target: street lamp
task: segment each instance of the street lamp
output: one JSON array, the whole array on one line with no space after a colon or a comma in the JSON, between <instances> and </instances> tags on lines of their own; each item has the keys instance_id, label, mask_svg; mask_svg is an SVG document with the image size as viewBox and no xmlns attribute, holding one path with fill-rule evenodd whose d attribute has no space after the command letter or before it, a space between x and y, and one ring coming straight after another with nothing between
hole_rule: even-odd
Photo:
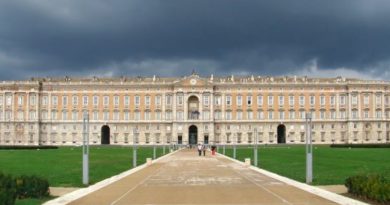
<instances>
[{"instance_id":1,"label":"street lamp","mask_svg":"<svg viewBox=\"0 0 390 205\"><path fill-rule=\"evenodd\" d=\"M136 136L138 132L137 128L134 128L133 131L133 168L137 166L137 147L136 143L137 144L136 140L137 136Z\"/></svg>"},{"instance_id":2,"label":"street lamp","mask_svg":"<svg viewBox=\"0 0 390 205\"><path fill-rule=\"evenodd\" d=\"M313 173L313 155L312 150L313 152L312 145L312 122L312 117L311 113L306 113L306 183L310 184L312 183Z\"/></svg>"}]
</instances>

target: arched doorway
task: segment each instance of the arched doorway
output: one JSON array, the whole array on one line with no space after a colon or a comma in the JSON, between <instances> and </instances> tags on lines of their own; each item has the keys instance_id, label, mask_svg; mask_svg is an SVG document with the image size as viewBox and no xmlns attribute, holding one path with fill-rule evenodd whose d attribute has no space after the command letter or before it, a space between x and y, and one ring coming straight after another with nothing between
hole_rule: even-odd
<instances>
[{"instance_id":1,"label":"arched doorway","mask_svg":"<svg viewBox=\"0 0 390 205\"><path fill-rule=\"evenodd\" d=\"M110 130L109 126L105 125L103 127L102 125L101 132L101 144L110 144Z\"/></svg>"},{"instance_id":2,"label":"arched doorway","mask_svg":"<svg viewBox=\"0 0 390 205\"><path fill-rule=\"evenodd\" d=\"M286 129L285 125L281 124L277 127L277 141L278 145L280 143L286 143Z\"/></svg>"},{"instance_id":3,"label":"arched doorway","mask_svg":"<svg viewBox=\"0 0 390 205\"><path fill-rule=\"evenodd\" d=\"M192 145L196 145L198 143L197 134L197 127L194 125L193 125L189 127L189 144Z\"/></svg>"}]
</instances>

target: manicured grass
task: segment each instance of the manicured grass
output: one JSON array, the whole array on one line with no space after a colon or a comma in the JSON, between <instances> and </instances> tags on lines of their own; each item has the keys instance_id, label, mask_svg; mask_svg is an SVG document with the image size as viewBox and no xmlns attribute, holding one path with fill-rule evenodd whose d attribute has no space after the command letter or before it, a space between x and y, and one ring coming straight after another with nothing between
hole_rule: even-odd
<instances>
[{"instance_id":1,"label":"manicured grass","mask_svg":"<svg viewBox=\"0 0 390 205\"><path fill-rule=\"evenodd\" d=\"M344 184L346 178L357 174L374 173L382 174L386 177L390 179L390 148L331 148L328 146L313 146L313 184L318 185ZM258 166L262 168L281 175L303 182L305 182L305 168L306 164L305 151L305 146L290 145L283 145L281 146L259 146L258 153ZM237 147L236 155L238 160L242 161L246 158L253 160L253 147L242 147ZM230 147L226 149L226 155L232 157L233 155L233 149ZM219 153L222 153L222 147L219 147Z\"/></svg>"},{"instance_id":2,"label":"manicured grass","mask_svg":"<svg viewBox=\"0 0 390 205\"><path fill-rule=\"evenodd\" d=\"M47 150L0 150L0 172L11 174L14 176L23 175L36 175L41 176L49 180L50 186L59 187L82 187L82 147L60 147L59 149ZM109 146L90 146L90 184L93 184L104 179L132 168L133 153L131 147ZM152 158L153 154L153 147L139 147L137 150L138 155L137 160L137 165L145 164L146 158ZM157 150L157 157L162 156L163 148L159 147ZM170 150L166 147L166 154Z\"/></svg>"},{"instance_id":3,"label":"manicured grass","mask_svg":"<svg viewBox=\"0 0 390 205\"><path fill-rule=\"evenodd\" d=\"M38 205L43 204L43 203L52 199L54 199L54 197L45 197L47 198L37 199L31 199L29 198L20 200L18 199L16 200L15 205Z\"/></svg>"}]
</instances>

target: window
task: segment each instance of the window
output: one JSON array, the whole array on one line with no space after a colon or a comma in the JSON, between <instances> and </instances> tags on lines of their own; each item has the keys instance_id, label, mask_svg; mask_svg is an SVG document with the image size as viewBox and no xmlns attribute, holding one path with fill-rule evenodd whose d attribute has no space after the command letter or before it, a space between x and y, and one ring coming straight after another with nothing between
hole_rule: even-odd
<instances>
[{"instance_id":1,"label":"window","mask_svg":"<svg viewBox=\"0 0 390 205\"><path fill-rule=\"evenodd\" d=\"M57 111L56 110L52 110L51 113L51 119L53 120L57 120Z\"/></svg>"},{"instance_id":2,"label":"window","mask_svg":"<svg viewBox=\"0 0 390 205\"><path fill-rule=\"evenodd\" d=\"M62 120L67 120L67 116L68 114L66 110L63 110L62 113Z\"/></svg>"},{"instance_id":3,"label":"window","mask_svg":"<svg viewBox=\"0 0 390 205\"><path fill-rule=\"evenodd\" d=\"M220 96L215 96L214 101L216 106L217 105L218 106L222 104L222 97Z\"/></svg>"},{"instance_id":4,"label":"window","mask_svg":"<svg viewBox=\"0 0 390 205\"><path fill-rule=\"evenodd\" d=\"M109 112L108 111L104 111L103 114L103 120L107 121L108 119L109 121Z\"/></svg>"},{"instance_id":5,"label":"window","mask_svg":"<svg viewBox=\"0 0 390 205\"><path fill-rule=\"evenodd\" d=\"M262 111L258 111L257 114L257 119L260 120L264 119L264 112Z\"/></svg>"},{"instance_id":6,"label":"window","mask_svg":"<svg viewBox=\"0 0 390 205\"><path fill-rule=\"evenodd\" d=\"M203 111L203 119L205 120L209 120L210 118L210 112L208 111Z\"/></svg>"},{"instance_id":7,"label":"window","mask_svg":"<svg viewBox=\"0 0 390 205\"><path fill-rule=\"evenodd\" d=\"M268 98L268 105L271 106L273 105L273 96L269 95Z\"/></svg>"},{"instance_id":8,"label":"window","mask_svg":"<svg viewBox=\"0 0 390 205\"><path fill-rule=\"evenodd\" d=\"M239 95L237 97L237 105L240 106L242 105L242 97L243 96Z\"/></svg>"},{"instance_id":9,"label":"window","mask_svg":"<svg viewBox=\"0 0 390 205\"><path fill-rule=\"evenodd\" d=\"M204 95L203 97L203 101L204 105L207 105L205 106L209 105L209 95Z\"/></svg>"},{"instance_id":10,"label":"window","mask_svg":"<svg viewBox=\"0 0 390 205\"><path fill-rule=\"evenodd\" d=\"M46 111L42 111L41 113L41 117L43 120L47 120L48 118L48 112Z\"/></svg>"},{"instance_id":11,"label":"window","mask_svg":"<svg viewBox=\"0 0 390 205\"><path fill-rule=\"evenodd\" d=\"M345 119L346 117L346 112L344 111L340 111L340 117L341 119Z\"/></svg>"},{"instance_id":12,"label":"window","mask_svg":"<svg viewBox=\"0 0 390 205\"><path fill-rule=\"evenodd\" d=\"M24 120L24 112L22 111L18 111L17 114L17 119L20 120Z\"/></svg>"},{"instance_id":13,"label":"window","mask_svg":"<svg viewBox=\"0 0 390 205\"><path fill-rule=\"evenodd\" d=\"M120 119L119 116L119 111L114 111L113 116L113 120L119 120Z\"/></svg>"},{"instance_id":14,"label":"window","mask_svg":"<svg viewBox=\"0 0 390 205\"><path fill-rule=\"evenodd\" d=\"M352 105L357 105L357 95L353 95L352 98L352 103L351 101Z\"/></svg>"},{"instance_id":15,"label":"window","mask_svg":"<svg viewBox=\"0 0 390 205\"><path fill-rule=\"evenodd\" d=\"M369 105L369 96L367 95L365 95L363 99L364 106L365 105Z\"/></svg>"},{"instance_id":16,"label":"window","mask_svg":"<svg viewBox=\"0 0 390 205\"><path fill-rule=\"evenodd\" d=\"M364 118L367 118L365 119L369 118L369 112L370 111L366 110L364 112Z\"/></svg>"},{"instance_id":17,"label":"window","mask_svg":"<svg viewBox=\"0 0 390 205\"><path fill-rule=\"evenodd\" d=\"M306 111L300 111L300 118L302 119L306 119L305 112Z\"/></svg>"},{"instance_id":18,"label":"window","mask_svg":"<svg viewBox=\"0 0 390 205\"><path fill-rule=\"evenodd\" d=\"M108 106L109 104L109 96L104 96L103 99L103 104L104 106Z\"/></svg>"},{"instance_id":19,"label":"window","mask_svg":"<svg viewBox=\"0 0 390 205\"><path fill-rule=\"evenodd\" d=\"M99 101L99 96L93 96L93 105L96 106L100 103L98 103Z\"/></svg>"},{"instance_id":20,"label":"window","mask_svg":"<svg viewBox=\"0 0 390 205\"><path fill-rule=\"evenodd\" d=\"M299 104L300 106L304 106L305 104L305 96L301 96L303 95L299 96Z\"/></svg>"},{"instance_id":21,"label":"window","mask_svg":"<svg viewBox=\"0 0 390 205\"><path fill-rule=\"evenodd\" d=\"M382 104L381 101L381 95L376 95L376 105L381 105Z\"/></svg>"},{"instance_id":22,"label":"window","mask_svg":"<svg viewBox=\"0 0 390 205\"><path fill-rule=\"evenodd\" d=\"M72 114L72 120L78 120L78 112L77 111L73 111Z\"/></svg>"},{"instance_id":23,"label":"window","mask_svg":"<svg viewBox=\"0 0 390 205\"><path fill-rule=\"evenodd\" d=\"M78 97L77 96L73 96L72 99L72 103L73 105L77 105L78 103Z\"/></svg>"},{"instance_id":24,"label":"window","mask_svg":"<svg viewBox=\"0 0 390 205\"><path fill-rule=\"evenodd\" d=\"M326 118L325 114L326 115L325 111L320 111L320 119L325 119Z\"/></svg>"},{"instance_id":25,"label":"window","mask_svg":"<svg viewBox=\"0 0 390 205\"><path fill-rule=\"evenodd\" d=\"M247 105L252 105L252 96L247 96Z\"/></svg>"},{"instance_id":26,"label":"window","mask_svg":"<svg viewBox=\"0 0 390 205\"><path fill-rule=\"evenodd\" d=\"M358 118L358 114L357 110L352 110L352 117L353 119L357 119Z\"/></svg>"},{"instance_id":27,"label":"window","mask_svg":"<svg viewBox=\"0 0 390 205\"><path fill-rule=\"evenodd\" d=\"M68 96L62 96L62 104L65 108L68 104Z\"/></svg>"},{"instance_id":28,"label":"window","mask_svg":"<svg viewBox=\"0 0 390 205\"><path fill-rule=\"evenodd\" d=\"M119 96L114 96L114 106L117 106L115 107L119 106Z\"/></svg>"},{"instance_id":29,"label":"window","mask_svg":"<svg viewBox=\"0 0 390 205\"><path fill-rule=\"evenodd\" d=\"M3 105L3 96L0 96L0 106ZM33 96L30 96L30 105L31 103L31 97Z\"/></svg>"},{"instance_id":30,"label":"window","mask_svg":"<svg viewBox=\"0 0 390 205\"><path fill-rule=\"evenodd\" d=\"M145 111L144 114L144 120L152 120L150 119L151 117L150 111Z\"/></svg>"},{"instance_id":31,"label":"window","mask_svg":"<svg viewBox=\"0 0 390 205\"><path fill-rule=\"evenodd\" d=\"M331 95L333 96L330 96L330 105L333 105L331 106L335 105L335 96Z\"/></svg>"},{"instance_id":32,"label":"window","mask_svg":"<svg viewBox=\"0 0 390 205\"><path fill-rule=\"evenodd\" d=\"M285 118L285 114L284 111L279 111L279 119L284 119Z\"/></svg>"},{"instance_id":33,"label":"window","mask_svg":"<svg viewBox=\"0 0 390 205\"><path fill-rule=\"evenodd\" d=\"M247 118L248 120L252 120L253 118L253 112L251 111L247 111Z\"/></svg>"},{"instance_id":34,"label":"window","mask_svg":"<svg viewBox=\"0 0 390 205\"><path fill-rule=\"evenodd\" d=\"M87 106L88 104L88 96L83 96L83 106Z\"/></svg>"},{"instance_id":35,"label":"window","mask_svg":"<svg viewBox=\"0 0 390 205\"><path fill-rule=\"evenodd\" d=\"M30 96L29 102L30 100L29 104L30 102L30 105L36 105L36 97L37 96L34 95ZM0 102L1 100L2 101L2 97L0 95ZM2 102L1 101L0 105L2 104Z\"/></svg>"},{"instance_id":36,"label":"window","mask_svg":"<svg viewBox=\"0 0 390 205\"><path fill-rule=\"evenodd\" d=\"M273 119L273 111L268 111L268 119Z\"/></svg>"},{"instance_id":37,"label":"window","mask_svg":"<svg viewBox=\"0 0 390 205\"><path fill-rule=\"evenodd\" d=\"M99 115L98 111L94 111L93 114L93 120L99 120L99 118L98 113Z\"/></svg>"},{"instance_id":38,"label":"window","mask_svg":"<svg viewBox=\"0 0 390 205\"><path fill-rule=\"evenodd\" d=\"M232 104L231 97L232 96L226 96L226 105L230 106Z\"/></svg>"},{"instance_id":39,"label":"window","mask_svg":"<svg viewBox=\"0 0 390 205\"><path fill-rule=\"evenodd\" d=\"M30 111L29 114L29 120L35 120L36 118L36 112L34 111ZM1 114L3 113L0 113L0 119L2 117Z\"/></svg>"},{"instance_id":40,"label":"window","mask_svg":"<svg viewBox=\"0 0 390 205\"><path fill-rule=\"evenodd\" d=\"M284 104L284 96L279 96L279 106L283 106Z\"/></svg>"},{"instance_id":41,"label":"window","mask_svg":"<svg viewBox=\"0 0 390 205\"><path fill-rule=\"evenodd\" d=\"M48 96L43 96L42 99L42 105L46 106L48 103ZM10 97L10 96L9 95L9 97Z\"/></svg>"},{"instance_id":42,"label":"window","mask_svg":"<svg viewBox=\"0 0 390 205\"><path fill-rule=\"evenodd\" d=\"M376 112L376 118L379 118L377 119L382 118L382 111L378 110Z\"/></svg>"},{"instance_id":43,"label":"window","mask_svg":"<svg viewBox=\"0 0 390 205\"><path fill-rule=\"evenodd\" d=\"M146 95L148 96L145 96L145 104L146 106L150 106L151 104L150 100L150 96Z\"/></svg>"},{"instance_id":44,"label":"window","mask_svg":"<svg viewBox=\"0 0 390 205\"><path fill-rule=\"evenodd\" d=\"M183 94L182 96L181 94L177 96L178 105L182 105L183 103Z\"/></svg>"},{"instance_id":45,"label":"window","mask_svg":"<svg viewBox=\"0 0 390 205\"><path fill-rule=\"evenodd\" d=\"M135 111L134 114L134 119L138 121L139 119L140 121L140 112L139 111Z\"/></svg>"},{"instance_id":46,"label":"window","mask_svg":"<svg viewBox=\"0 0 390 205\"><path fill-rule=\"evenodd\" d=\"M130 120L130 115L129 111L124 111L123 114L123 119L127 121L128 120Z\"/></svg>"},{"instance_id":47,"label":"window","mask_svg":"<svg viewBox=\"0 0 390 205\"><path fill-rule=\"evenodd\" d=\"M166 120L172 120L172 112L170 111L166 111L165 116Z\"/></svg>"},{"instance_id":48,"label":"window","mask_svg":"<svg viewBox=\"0 0 390 205\"><path fill-rule=\"evenodd\" d=\"M125 106L129 106L130 102L130 97L126 95L125 97L124 95L124 104Z\"/></svg>"},{"instance_id":49,"label":"window","mask_svg":"<svg viewBox=\"0 0 390 205\"><path fill-rule=\"evenodd\" d=\"M21 96L18 96L18 105L21 106L23 105L23 98L25 97Z\"/></svg>"},{"instance_id":50,"label":"window","mask_svg":"<svg viewBox=\"0 0 390 205\"><path fill-rule=\"evenodd\" d=\"M331 119L336 119L336 113L333 109L330 114L331 114Z\"/></svg>"},{"instance_id":51,"label":"window","mask_svg":"<svg viewBox=\"0 0 390 205\"><path fill-rule=\"evenodd\" d=\"M289 119L295 119L295 111L290 111L289 114Z\"/></svg>"},{"instance_id":52,"label":"window","mask_svg":"<svg viewBox=\"0 0 390 205\"><path fill-rule=\"evenodd\" d=\"M176 114L178 115L176 116L177 120L183 120L184 116L183 118L184 114L183 116L183 111L178 111Z\"/></svg>"},{"instance_id":53,"label":"window","mask_svg":"<svg viewBox=\"0 0 390 205\"><path fill-rule=\"evenodd\" d=\"M340 105L345 105L345 97L346 96L342 95L340 97Z\"/></svg>"},{"instance_id":54,"label":"window","mask_svg":"<svg viewBox=\"0 0 390 205\"><path fill-rule=\"evenodd\" d=\"M222 119L221 112L219 111L214 111L214 119L218 120Z\"/></svg>"},{"instance_id":55,"label":"window","mask_svg":"<svg viewBox=\"0 0 390 205\"><path fill-rule=\"evenodd\" d=\"M140 96L136 95L135 98L135 105L138 106L140 105Z\"/></svg>"},{"instance_id":56,"label":"window","mask_svg":"<svg viewBox=\"0 0 390 205\"><path fill-rule=\"evenodd\" d=\"M312 95L310 97L310 105L313 106L315 105L315 97L316 96Z\"/></svg>"},{"instance_id":57,"label":"window","mask_svg":"<svg viewBox=\"0 0 390 205\"><path fill-rule=\"evenodd\" d=\"M325 96L320 96L320 105L323 106L325 105Z\"/></svg>"},{"instance_id":58,"label":"window","mask_svg":"<svg viewBox=\"0 0 390 205\"><path fill-rule=\"evenodd\" d=\"M160 111L156 111L155 114L155 120L161 120L161 112Z\"/></svg>"},{"instance_id":59,"label":"window","mask_svg":"<svg viewBox=\"0 0 390 205\"><path fill-rule=\"evenodd\" d=\"M262 106L263 104L263 96L259 95L258 97L257 95L257 104L258 106Z\"/></svg>"},{"instance_id":60,"label":"window","mask_svg":"<svg viewBox=\"0 0 390 205\"><path fill-rule=\"evenodd\" d=\"M236 114L236 119L238 120L242 120L242 111L237 111Z\"/></svg>"},{"instance_id":61,"label":"window","mask_svg":"<svg viewBox=\"0 0 390 205\"><path fill-rule=\"evenodd\" d=\"M162 96L159 95L155 96L155 104L156 106L160 106L161 104L161 97Z\"/></svg>"},{"instance_id":62,"label":"window","mask_svg":"<svg viewBox=\"0 0 390 205\"><path fill-rule=\"evenodd\" d=\"M290 106L294 106L294 96L289 96L289 104Z\"/></svg>"},{"instance_id":63,"label":"window","mask_svg":"<svg viewBox=\"0 0 390 205\"><path fill-rule=\"evenodd\" d=\"M171 95L167 95L166 98L166 103L167 105L171 105L172 103L172 96Z\"/></svg>"},{"instance_id":64,"label":"window","mask_svg":"<svg viewBox=\"0 0 390 205\"><path fill-rule=\"evenodd\" d=\"M230 111L226 111L226 120L231 120L232 118L232 112Z\"/></svg>"}]
</instances>

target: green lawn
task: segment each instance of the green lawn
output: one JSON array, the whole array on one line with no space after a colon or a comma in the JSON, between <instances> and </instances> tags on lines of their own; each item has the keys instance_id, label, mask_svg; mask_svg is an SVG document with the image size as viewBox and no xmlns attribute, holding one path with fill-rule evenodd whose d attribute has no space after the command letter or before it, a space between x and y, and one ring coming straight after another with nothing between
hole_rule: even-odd
<instances>
[{"instance_id":1,"label":"green lawn","mask_svg":"<svg viewBox=\"0 0 390 205\"><path fill-rule=\"evenodd\" d=\"M318 185L343 184L346 178L355 174L370 173L378 173L390 178L390 148L355 148L351 149L345 148L331 148L328 146L313 146L313 184ZM305 146L287 145L281 146L259 146L258 153L258 166L262 168L281 175L303 182L305 181ZM253 160L253 147L237 147L236 155L238 160L242 161L246 158ZM226 148L226 155L232 157L233 155L233 148ZM223 151L222 147L219 147L219 154Z\"/></svg>"},{"instance_id":2,"label":"green lawn","mask_svg":"<svg viewBox=\"0 0 390 205\"><path fill-rule=\"evenodd\" d=\"M39 150L0 150L0 172L11 174L14 176L23 175L36 175L41 176L49 180L50 186L65 187L82 187L82 147L60 147L59 149ZM132 160L133 153L131 147L109 146L90 146L90 184L93 184L104 179L132 168ZM146 158L152 158L153 154L153 148L149 147L139 147L137 151L138 155L137 160L138 165L145 163ZM163 155L163 148L157 148L157 157ZM168 147L166 147L166 153L168 153Z\"/></svg>"}]
</instances>

